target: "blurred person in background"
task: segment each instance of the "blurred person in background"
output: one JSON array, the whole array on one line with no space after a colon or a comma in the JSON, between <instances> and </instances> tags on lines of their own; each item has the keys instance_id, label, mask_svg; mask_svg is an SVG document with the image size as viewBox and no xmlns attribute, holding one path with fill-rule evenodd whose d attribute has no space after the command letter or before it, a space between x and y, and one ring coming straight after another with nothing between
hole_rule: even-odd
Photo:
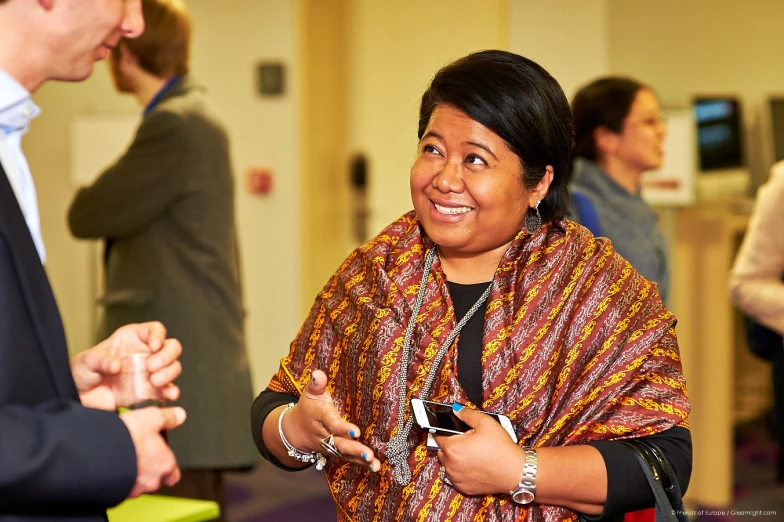
<instances>
[{"instance_id":1,"label":"blurred person in background","mask_svg":"<svg viewBox=\"0 0 784 522\"><path fill-rule=\"evenodd\" d=\"M168 438L183 471L181 483L163 493L218 501L225 509L224 470L249 469L259 457L246 435L247 413L253 394L245 344L238 247L235 226L234 185L227 133L205 98L205 91L188 75L191 32L191 18L180 0L141 0L146 29L141 38L120 40L110 54L109 65L117 91L135 96L143 110L144 117L127 151L91 185L78 190L69 210L68 223L75 237L105 240L105 294L100 299L104 312L98 336L128 322L158 318L183 344L182 362L187 371L179 383L183 391L179 403L189 411L189 423Z\"/></svg>"},{"instance_id":2,"label":"blurred person in background","mask_svg":"<svg viewBox=\"0 0 784 522\"><path fill-rule=\"evenodd\" d=\"M572 218L590 229L595 235L609 238L617 252L627 259L643 276L658 284L659 293L666 304L669 291L669 272L666 242L658 226L658 218L655 212L641 197L641 185L643 173L661 167L663 159L666 128L655 93L651 88L633 79L621 77L604 77L594 81L579 90L572 100L575 134L575 143L573 151L573 171L570 189L572 196Z\"/></svg>"},{"instance_id":3,"label":"blurred person in background","mask_svg":"<svg viewBox=\"0 0 784 522\"><path fill-rule=\"evenodd\" d=\"M158 322L130 325L107 332L107 339L69 359L61 318L44 268L46 251L41 232L36 190L20 141L39 110L30 95L49 80L82 81L92 73L95 61L104 58L121 37L135 38L144 30L139 0L53 0L49 1L1 0L0 7L0 241L0 521L106 521L106 509L128 497L155 491L162 484L172 485L180 477L175 457L159 432L176 428L186 419L182 408L147 407L118 415L111 380L120 370L119 352L153 352L147 363L152 382L168 400L176 400L180 390L171 383L181 372L179 341L167 339L165 328ZM143 199L127 198L118 205L118 210L131 208Z\"/></svg>"},{"instance_id":4,"label":"blurred person in background","mask_svg":"<svg viewBox=\"0 0 784 522\"><path fill-rule=\"evenodd\" d=\"M621 439L642 439L658 445L685 490L691 471L691 440L688 425L689 406L674 329L675 318L664 306L654 286L619 256L605 238L594 238L587 229L566 219L572 129L569 103L555 79L533 61L501 50L472 53L440 69L421 99L416 156L409 175L413 208L353 252L324 286L268 388L257 397L252 410L252 432L261 453L278 467L294 471L315 464L324 467L340 521L400 520L575 520L575 511L617 521L626 512L653 506L653 496L633 451ZM445 403L472 429L458 436L435 436L440 450L426 448L427 433L414 427L410 402L413 397ZM516 445L500 423L477 410L507 414L519 441Z\"/></svg>"},{"instance_id":5,"label":"blurred person in background","mask_svg":"<svg viewBox=\"0 0 784 522\"><path fill-rule=\"evenodd\" d=\"M784 162L779 162L772 167L769 180L759 189L754 209L742 244L735 259L730 278L730 291L731 301L750 318L780 335L784 335L784 283L782 279L784 272L784 199ZM779 337L772 336L766 340L776 344L765 348L771 361L774 397L773 426L778 443L777 480L784 484L784 348Z\"/></svg>"}]
</instances>

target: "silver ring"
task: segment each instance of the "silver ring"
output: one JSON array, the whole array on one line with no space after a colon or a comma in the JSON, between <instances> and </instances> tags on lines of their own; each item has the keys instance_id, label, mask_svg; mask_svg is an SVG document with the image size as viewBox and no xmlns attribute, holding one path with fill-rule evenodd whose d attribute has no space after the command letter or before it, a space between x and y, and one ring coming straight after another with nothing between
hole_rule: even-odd
<instances>
[{"instance_id":1,"label":"silver ring","mask_svg":"<svg viewBox=\"0 0 784 522\"><path fill-rule=\"evenodd\" d=\"M441 467L440 472L440 480L449 486L454 487L453 483L450 480L446 475L446 471L444 467Z\"/></svg>"},{"instance_id":2,"label":"silver ring","mask_svg":"<svg viewBox=\"0 0 784 522\"><path fill-rule=\"evenodd\" d=\"M335 457L342 458L343 454L338 450L334 443L334 434L330 434L329 436L321 440L321 446L326 452Z\"/></svg>"}]
</instances>

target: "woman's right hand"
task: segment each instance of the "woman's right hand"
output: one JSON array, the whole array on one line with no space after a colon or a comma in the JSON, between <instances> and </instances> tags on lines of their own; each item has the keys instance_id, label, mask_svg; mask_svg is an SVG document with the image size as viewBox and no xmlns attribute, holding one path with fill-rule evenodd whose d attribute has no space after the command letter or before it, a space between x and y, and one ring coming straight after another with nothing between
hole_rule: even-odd
<instances>
[{"instance_id":1,"label":"woman's right hand","mask_svg":"<svg viewBox=\"0 0 784 522\"><path fill-rule=\"evenodd\" d=\"M334 445L342 455L343 460L363 466L375 472L379 470L381 465L371 448L359 442L361 432L358 426L343 419L334 404L326 388L327 378L323 371L315 370L310 381L305 388L296 406L288 411L282 420L282 429L286 438L293 447L301 451L316 451L328 458L337 458L327 453L321 445L322 440L334 434Z\"/></svg>"}]
</instances>

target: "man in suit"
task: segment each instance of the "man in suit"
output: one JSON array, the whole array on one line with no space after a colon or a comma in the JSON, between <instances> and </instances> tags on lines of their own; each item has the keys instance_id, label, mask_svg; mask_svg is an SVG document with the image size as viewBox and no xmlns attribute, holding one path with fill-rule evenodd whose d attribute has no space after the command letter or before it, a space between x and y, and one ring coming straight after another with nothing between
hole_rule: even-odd
<instances>
[{"instance_id":1,"label":"man in suit","mask_svg":"<svg viewBox=\"0 0 784 522\"><path fill-rule=\"evenodd\" d=\"M90 186L79 190L69 210L68 223L75 237L105 240L105 295L99 298L104 310L100 336L124 323L160 319L184 347L181 359L187 371L178 382L183 391L180 403L189 413L188 423L168 437L183 472L182 480L174 489L164 489L161 493L214 500L224 505L223 470L248 468L260 458L247 433L247 412L254 398L245 348L244 325L234 214L234 183L226 132L210 107L203 89L189 77L190 18L180 0L141 0L147 29L139 39L122 39L112 52L108 62L117 91L133 95L144 110L143 119L125 153Z\"/></svg>"},{"instance_id":2,"label":"man in suit","mask_svg":"<svg viewBox=\"0 0 784 522\"><path fill-rule=\"evenodd\" d=\"M111 387L112 376L119 371L118 350L147 350L154 352L148 363L153 384L164 389L165 398L176 400L180 390L170 382L180 373L180 342L166 339L166 331L160 323L135 324L121 328L104 341L69 361L60 317L43 265L47 256L41 234L34 184L19 143L30 121L38 112L29 95L47 80L79 81L90 75L95 60L104 58L121 37L135 37L144 29L138 0L0 0L0 522L56 520L106 521L105 509L125 499L177 481L180 473L174 456L159 432L176 427L184 421L185 413L181 408L146 408L118 415Z\"/></svg>"}]
</instances>

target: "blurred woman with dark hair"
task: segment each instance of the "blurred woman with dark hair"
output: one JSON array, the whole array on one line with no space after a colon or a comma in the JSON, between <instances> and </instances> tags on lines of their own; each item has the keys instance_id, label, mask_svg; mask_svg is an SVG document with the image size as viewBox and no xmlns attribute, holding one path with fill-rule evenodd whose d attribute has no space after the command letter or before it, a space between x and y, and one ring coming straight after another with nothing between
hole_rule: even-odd
<instances>
[{"instance_id":1,"label":"blurred woman with dark hair","mask_svg":"<svg viewBox=\"0 0 784 522\"><path fill-rule=\"evenodd\" d=\"M506 51L482 51L465 57L441 69L422 98L418 131L419 147L409 178L414 208L350 255L322 290L280 369L253 405L253 434L263 456L284 469L301 469L313 463L324 467L341 521L402 520L571 520L577 512L610 518L653 504L653 498L632 451L613 438L656 438L684 487L690 474L691 448L687 422L689 407L674 331L675 319L664 307L654 287L615 253L607 240L594 238L586 229L563 218L568 206L567 186L572 133L569 105L558 83L536 63ZM434 437L441 449L428 451L426 432L413 428L412 397L453 404L454 413L472 429L462 435ZM519 444L515 444L499 422L475 410L503 413L511 419Z\"/></svg>"},{"instance_id":2,"label":"blurred woman with dark hair","mask_svg":"<svg viewBox=\"0 0 784 522\"><path fill-rule=\"evenodd\" d=\"M650 280L657 283L659 293L666 303L669 286L669 274L665 239L659 229L657 214L641 197L642 174L646 171L656 169L662 165L666 130L657 99L651 88L632 79L621 77L603 77L582 88L575 96L572 103L575 131L573 175L571 190L575 193L573 218L590 229L595 235L609 238L617 252L627 259L637 271ZM594 224L589 223L584 206L590 206L595 213Z\"/></svg>"}]
</instances>

